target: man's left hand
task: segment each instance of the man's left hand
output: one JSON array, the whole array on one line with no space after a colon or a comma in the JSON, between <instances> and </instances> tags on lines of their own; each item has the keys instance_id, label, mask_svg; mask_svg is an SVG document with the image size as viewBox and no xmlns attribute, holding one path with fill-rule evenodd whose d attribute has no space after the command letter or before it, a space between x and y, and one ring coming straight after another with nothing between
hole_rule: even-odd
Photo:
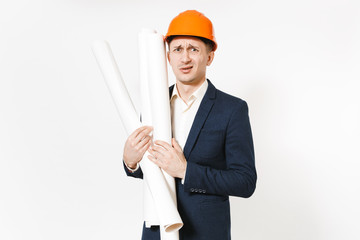
<instances>
[{"instance_id":1,"label":"man's left hand","mask_svg":"<svg viewBox=\"0 0 360 240\"><path fill-rule=\"evenodd\" d=\"M174 138L172 138L172 146L166 142L159 140L155 141L156 145L149 147L148 152L152 155L148 155L148 158L158 166L165 171L171 176L183 179L185 175L187 164L187 162L185 158L182 150L180 146Z\"/></svg>"}]
</instances>

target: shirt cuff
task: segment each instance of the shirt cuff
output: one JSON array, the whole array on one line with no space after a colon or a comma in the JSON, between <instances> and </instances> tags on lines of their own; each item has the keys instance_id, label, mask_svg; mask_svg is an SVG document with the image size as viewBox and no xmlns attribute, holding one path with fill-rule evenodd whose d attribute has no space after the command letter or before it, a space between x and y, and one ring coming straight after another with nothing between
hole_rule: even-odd
<instances>
[{"instance_id":1,"label":"shirt cuff","mask_svg":"<svg viewBox=\"0 0 360 240\"><path fill-rule=\"evenodd\" d=\"M139 168L139 163L137 163L135 168L134 169L129 167L124 160L124 163L128 170L132 173L138 170Z\"/></svg>"},{"instance_id":2,"label":"shirt cuff","mask_svg":"<svg viewBox=\"0 0 360 240\"><path fill-rule=\"evenodd\" d=\"M183 186L185 181L186 175L186 169L185 172L184 178L181 179L181 183Z\"/></svg>"}]
</instances>

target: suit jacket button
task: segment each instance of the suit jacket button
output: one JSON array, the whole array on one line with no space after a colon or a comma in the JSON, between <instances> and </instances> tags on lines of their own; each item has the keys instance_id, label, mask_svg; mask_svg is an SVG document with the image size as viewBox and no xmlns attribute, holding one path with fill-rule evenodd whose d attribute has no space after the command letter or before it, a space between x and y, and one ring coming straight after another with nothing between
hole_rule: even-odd
<instances>
[{"instance_id":1,"label":"suit jacket button","mask_svg":"<svg viewBox=\"0 0 360 240\"><path fill-rule=\"evenodd\" d=\"M194 188L191 188L190 191L193 192L194 192Z\"/></svg>"},{"instance_id":2,"label":"suit jacket button","mask_svg":"<svg viewBox=\"0 0 360 240\"><path fill-rule=\"evenodd\" d=\"M198 192L198 189L195 189L195 192Z\"/></svg>"},{"instance_id":3,"label":"suit jacket button","mask_svg":"<svg viewBox=\"0 0 360 240\"><path fill-rule=\"evenodd\" d=\"M206 193L206 190L203 190L203 193Z\"/></svg>"}]
</instances>

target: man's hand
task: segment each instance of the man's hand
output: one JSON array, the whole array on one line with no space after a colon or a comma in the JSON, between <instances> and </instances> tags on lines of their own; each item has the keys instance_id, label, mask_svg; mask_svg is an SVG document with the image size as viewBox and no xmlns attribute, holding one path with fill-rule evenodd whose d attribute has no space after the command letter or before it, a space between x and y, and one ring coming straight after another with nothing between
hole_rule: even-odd
<instances>
[{"instance_id":1,"label":"man's hand","mask_svg":"<svg viewBox=\"0 0 360 240\"><path fill-rule=\"evenodd\" d=\"M152 127L148 126L144 126L135 130L128 138L126 142L124 147L123 158L127 166L131 168L135 168L138 162L140 162L144 154L151 144L151 138L149 135L153 129Z\"/></svg>"},{"instance_id":2,"label":"man's hand","mask_svg":"<svg viewBox=\"0 0 360 240\"><path fill-rule=\"evenodd\" d=\"M174 138L172 138L172 146L166 142L158 140L156 141L154 146L150 147L148 151L151 155L148 155L148 158L158 166L168 173L172 177L184 178L187 166L187 162L184 156L183 152L181 148Z\"/></svg>"}]
</instances>

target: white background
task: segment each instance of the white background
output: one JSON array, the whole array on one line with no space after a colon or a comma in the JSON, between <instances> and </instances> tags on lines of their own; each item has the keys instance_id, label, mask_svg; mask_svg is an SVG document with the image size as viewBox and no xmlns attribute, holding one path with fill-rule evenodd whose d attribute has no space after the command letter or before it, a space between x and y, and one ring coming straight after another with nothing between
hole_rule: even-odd
<instances>
[{"instance_id":1,"label":"white background","mask_svg":"<svg viewBox=\"0 0 360 240\"><path fill-rule=\"evenodd\" d=\"M256 193L249 199L232 198L232 239L261 240L321 240L360 239L359 227L360 219L360 153L360 72L360 3L356 0L310 0L294 1L284 0L204 1L66 0L15 0L0 2L0 240L41 239L47 240L78 239L140 239L142 224L142 180L127 178L122 168L122 150L126 134L91 50L91 42L96 39L107 39L111 45L123 76L136 105L139 110L139 84L137 35L142 27L154 28L165 34L170 20L183 10L196 9L204 13L213 21L219 46L213 64L208 70L208 76L217 88L248 101L255 145L258 182ZM170 73L170 83L175 80Z\"/></svg>"}]
</instances>

